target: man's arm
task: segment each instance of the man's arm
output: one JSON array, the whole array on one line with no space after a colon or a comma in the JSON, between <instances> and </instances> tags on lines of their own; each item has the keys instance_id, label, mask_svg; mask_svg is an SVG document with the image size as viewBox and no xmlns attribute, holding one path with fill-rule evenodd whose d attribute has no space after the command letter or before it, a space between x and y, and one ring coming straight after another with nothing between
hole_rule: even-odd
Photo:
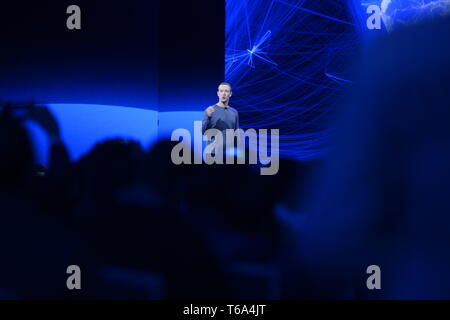
<instances>
[{"instance_id":1,"label":"man's arm","mask_svg":"<svg viewBox=\"0 0 450 320\"><path fill-rule=\"evenodd\" d=\"M237 109L236 111L236 117L235 128L234 128L235 130L239 129L239 115Z\"/></svg>"},{"instance_id":2,"label":"man's arm","mask_svg":"<svg viewBox=\"0 0 450 320\"><path fill-rule=\"evenodd\" d=\"M206 130L210 129L211 127L211 118L212 117L208 116L207 110L205 110L204 115L204 117L202 123L202 134L204 134Z\"/></svg>"}]
</instances>

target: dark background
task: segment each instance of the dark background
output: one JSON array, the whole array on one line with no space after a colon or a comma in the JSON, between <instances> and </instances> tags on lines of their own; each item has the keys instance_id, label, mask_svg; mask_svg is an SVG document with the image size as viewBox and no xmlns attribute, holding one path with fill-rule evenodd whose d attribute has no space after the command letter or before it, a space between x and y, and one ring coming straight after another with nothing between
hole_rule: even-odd
<instances>
[{"instance_id":1,"label":"dark background","mask_svg":"<svg viewBox=\"0 0 450 320\"><path fill-rule=\"evenodd\" d=\"M223 80L224 58L224 1L196 1L192 3L177 1L107 1L103 0L70 2L45 0L2 3L0 17L0 39L1 43L0 62L0 98L5 99L22 100L32 98L49 103L88 103L139 107L153 109L197 109L201 99L215 91L216 83ZM66 12L67 6L77 4L81 9L81 30L67 30L66 21L69 16Z\"/></svg>"}]
</instances>

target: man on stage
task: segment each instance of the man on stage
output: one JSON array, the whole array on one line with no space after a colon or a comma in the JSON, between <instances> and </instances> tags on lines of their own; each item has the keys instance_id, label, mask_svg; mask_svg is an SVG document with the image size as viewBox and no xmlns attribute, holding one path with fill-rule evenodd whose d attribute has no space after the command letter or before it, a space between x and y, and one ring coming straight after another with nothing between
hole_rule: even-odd
<instances>
[{"instance_id":1,"label":"man on stage","mask_svg":"<svg viewBox=\"0 0 450 320\"><path fill-rule=\"evenodd\" d=\"M219 100L216 104L207 108L204 113L204 117L202 125L202 133L205 134L205 131L211 128L217 129L222 133L224 147L226 142L226 130L229 129L237 130L239 127L239 120L238 111L229 105L229 101L232 95L232 89L230 83L223 82L219 85L217 93Z\"/></svg>"},{"instance_id":2,"label":"man on stage","mask_svg":"<svg viewBox=\"0 0 450 320\"><path fill-rule=\"evenodd\" d=\"M203 120L202 133L205 134L205 131L212 128L216 129L222 132L223 137L225 138L225 129L231 129L235 130L239 128L239 116L237 110L229 106L228 104L232 95L231 88L231 84L224 82L222 82L217 90L217 96L219 97L219 101L214 105L210 107L206 108L205 113Z\"/></svg>"}]
</instances>

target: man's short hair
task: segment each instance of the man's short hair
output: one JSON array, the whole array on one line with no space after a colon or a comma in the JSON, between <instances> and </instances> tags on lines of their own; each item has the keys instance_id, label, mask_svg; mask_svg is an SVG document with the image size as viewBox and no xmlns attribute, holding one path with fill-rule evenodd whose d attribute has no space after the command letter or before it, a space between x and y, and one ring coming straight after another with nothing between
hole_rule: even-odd
<instances>
[{"instance_id":1,"label":"man's short hair","mask_svg":"<svg viewBox=\"0 0 450 320\"><path fill-rule=\"evenodd\" d=\"M225 85L229 86L231 92L232 90L232 88L230 84L226 82L221 82L218 87L218 89L221 85Z\"/></svg>"}]
</instances>

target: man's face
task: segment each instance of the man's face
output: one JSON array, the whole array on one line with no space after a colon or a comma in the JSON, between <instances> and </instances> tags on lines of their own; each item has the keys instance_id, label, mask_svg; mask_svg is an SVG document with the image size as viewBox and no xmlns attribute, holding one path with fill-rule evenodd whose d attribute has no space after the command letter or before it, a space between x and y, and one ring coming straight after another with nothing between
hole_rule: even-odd
<instances>
[{"instance_id":1,"label":"man's face","mask_svg":"<svg viewBox=\"0 0 450 320\"><path fill-rule=\"evenodd\" d=\"M230 87L227 85L220 85L218 88L217 94L221 102L227 102L230 98L232 95L232 93Z\"/></svg>"}]
</instances>

